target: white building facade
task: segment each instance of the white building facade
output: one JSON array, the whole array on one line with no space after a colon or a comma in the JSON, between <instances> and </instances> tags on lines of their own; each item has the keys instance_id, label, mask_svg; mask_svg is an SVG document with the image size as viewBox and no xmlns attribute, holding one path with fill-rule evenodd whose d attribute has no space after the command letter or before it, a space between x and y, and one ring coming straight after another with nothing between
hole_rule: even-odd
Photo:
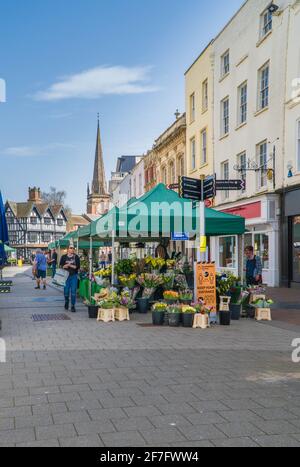
<instances>
[{"instance_id":1,"label":"white building facade","mask_svg":"<svg viewBox=\"0 0 300 467\"><path fill-rule=\"evenodd\" d=\"M293 1L282 0L270 8L270 0L248 0L221 32L213 42L214 64L214 169L218 179L246 179L246 188L245 192L218 192L215 202L216 209L245 217L247 232L244 237L218 237L211 240L212 258L216 263L219 270L231 271L237 275L242 275L244 270L244 246L253 245L255 249L255 254L261 257L263 264L263 281L270 286L278 286L280 282L280 260L281 196L279 192L284 185L284 171L282 162L285 157L285 93L287 78L288 39L291 27L290 17Z\"/></svg>"},{"instance_id":2,"label":"white building facade","mask_svg":"<svg viewBox=\"0 0 300 467\"><path fill-rule=\"evenodd\" d=\"M135 198L140 198L145 192L145 177L144 158L142 157L137 159L137 163L132 169L123 179L116 187L112 194L113 204L118 207L121 207L127 203L130 199Z\"/></svg>"}]
</instances>

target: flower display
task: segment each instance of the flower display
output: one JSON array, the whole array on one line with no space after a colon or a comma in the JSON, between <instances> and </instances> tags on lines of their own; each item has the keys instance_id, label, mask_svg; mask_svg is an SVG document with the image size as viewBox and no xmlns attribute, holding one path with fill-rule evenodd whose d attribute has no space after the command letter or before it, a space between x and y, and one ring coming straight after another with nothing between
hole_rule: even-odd
<instances>
[{"instance_id":1,"label":"flower display","mask_svg":"<svg viewBox=\"0 0 300 467\"><path fill-rule=\"evenodd\" d=\"M94 273L94 276L98 277L107 278L111 277L112 273L112 267L110 266L107 268L105 268L98 271Z\"/></svg>"},{"instance_id":2,"label":"flower display","mask_svg":"<svg viewBox=\"0 0 300 467\"><path fill-rule=\"evenodd\" d=\"M137 278L137 276L136 274L132 274L130 275L123 275L119 276L119 280L121 284L125 287L130 288L128 289L133 289L135 286Z\"/></svg>"},{"instance_id":3,"label":"flower display","mask_svg":"<svg viewBox=\"0 0 300 467\"><path fill-rule=\"evenodd\" d=\"M146 265L150 266L153 269L151 270L156 270L160 271L165 265L166 267L166 262L164 259L160 258L154 258L150 256L145 259Z\"/></svg>"},{"instance_id":4,"label":"flower display","mask_svg":"<svg viewBox=\"0 0 300 467\"><path fill-rule=\"evenodd\" d=\"M182 313L187 314L196 314L197 311L196 308L195 308L191 306L183 306L182 309Z\"/></svg>"},{"instance_id":5,"label":"flower display","mask_svg":"<svg viewBox=\"0 0 300 467\"><path fill-rule=\"evenodd\" d=\"M165 300L172 301L178 301L179 299L179 293L174 291L165 291L163 295Z\"/></svg>"},{"instance_id":6,"label":"flower display","mask_svg":"<svg viewBox=\"0 0 300 467\"><path fill-rule=\"evenodd\" d=\"M159 303L154 304L152 310L155 312L165 312L167 309L167 305L164 303L159 302Z\"/></svg>"}]
</instances>

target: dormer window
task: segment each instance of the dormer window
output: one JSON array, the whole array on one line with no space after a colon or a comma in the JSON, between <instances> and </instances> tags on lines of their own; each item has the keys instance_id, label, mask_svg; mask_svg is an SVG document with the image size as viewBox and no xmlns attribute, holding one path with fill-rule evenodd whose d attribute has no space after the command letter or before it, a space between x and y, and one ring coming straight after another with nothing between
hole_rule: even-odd
<instances>
[{"instance_id":1,"label":"dormer window","mask_svg":"<svg viewBox=\"0 0 300 467\"><path fill-rule=\"evenodd\" d=\"M30 223L33 225L37 225L37 218L35 217L31 217L30 219Z\"/></svg>"},{"instance_id":2,"label":"dormer window","mask_svg":"<svg viewBox=\"0 0 300 467\"><path fill-rule=\"evenodd\" d=\"M57 225L61 227L62 225L63 227L64 221L63 223L63 219L58 219L57 221Z\"/></svg>"},{"instance_id":3,"label":"dormer window","mask_svg":"<svg viewBox=\"0 0 300 467\"><path fill-rule=\"evenodd\" d=\"M44 218L44 224L46 225L50 225L51 223L51 218L46 218L48 217Z\"/></svg>"}]
</instances>

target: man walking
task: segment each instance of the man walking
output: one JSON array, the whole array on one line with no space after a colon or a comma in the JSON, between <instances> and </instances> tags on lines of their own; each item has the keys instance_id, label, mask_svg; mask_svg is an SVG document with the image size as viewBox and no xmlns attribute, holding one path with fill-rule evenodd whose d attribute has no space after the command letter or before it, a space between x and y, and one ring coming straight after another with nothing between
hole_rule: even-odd
<instances>
[{"instance_id":1,"label":"man walking","mask_svg":"<svg viewBox=\"0 0 300 467\"><path fill-rule=\"evenodd\" d=\"M34 289L39 290L41 287L41 283L43 283L43 289L46 290L46 285L47 265L47 259L46 257L41 250L37 250L36 256L34 262L34 269L36 272L36 279L37 285Z\"/></svg>"},{"instance_id":2,"label":"man walking","mask_svg":"<svg viewBox=\"0 0 300 467\"><path fill-rule=\"evenodd\" d=\"M68 272L69 276L66 282L64 291L65 297L65 309L69 311L69 306L70 294L71 292L71 303L72 307L71 310L74 314L76 311L75 307L76 303L76 299L78 280L78 272L80 268L80 261L79 257L75 253L75 248L72 246L70 246L66 255L63 255L60 262L60 267Z\"/></svg>"},{"instance_id":3,"label":"man walking","mask_svg":"<svg viewBox=\"0 0 300 467\"><path fill-rule=\"evenodd\" d=\"M50 262L52 270L52 280L55 276L57 267L57 263L58 257L57 253L55 249L53 249Z\"/></svg>"},{"instance_id":4,"label":"man walking","mask_svg":"<svg viewBox=\"0 0 300 467\"><path fill-rule=\"evenodd\" d=\"M254 254L254 250L253 246L249 246L245 248L245 254L247 259L246 268L246 275L247 285L258 285L262 284L262 263L260 257L259 257Z\"/></svg>"}]
</instances>

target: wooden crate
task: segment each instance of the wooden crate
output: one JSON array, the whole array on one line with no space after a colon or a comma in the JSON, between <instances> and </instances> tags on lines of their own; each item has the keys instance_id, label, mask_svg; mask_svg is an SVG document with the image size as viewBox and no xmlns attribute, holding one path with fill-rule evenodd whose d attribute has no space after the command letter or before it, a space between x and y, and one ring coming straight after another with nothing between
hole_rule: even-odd
<instances>
[{"instance_id":1,"label":"wooden crate","mask_svg":"<svg viewBox=\"0 0 300 467\"><path fill-rule=\"evenodd\" d=\"M130 309L124 308L116 308L115 311L115 320L118 321L122 322L123 321L130 321L129 310Z\"/></svg>"},{"instance_id":2,"label":"wooden crate","mask_svg":"<svg viewBox=\"0 0 300 467\"><path fill-rule=\"evenodd\" d=\"M97 321L100 322L108 323L111 322L115 322L115 309L103 309L99 308Z\"/></svg>"},{"instance_id":3,"label":"wooden crate","mask_svg":"<svg viewBox=\"0 0 300 467\"><path fill-rule=\"evenodd\" d=\"M206 329L210 327L209 316L210 315L204 314L206 315L199 314L195 314L193 328L196 329L198 328L202 329Z\"/></svg>"},{"instance_id":4,"label":"wooden crate","mask_svg":"<svg viewBox=\"0 0 300 467\"><path fill-rule=\"evenodd\" d=\"M250 294L250 299L249 303L251 304L259 300L264 300L265 302L266 298L266 295L264 294L257 294L254 293Z\"/></svg>"},{"instance_id":5,"label":"wooden crate","mask_svg":"<svg viewBox=\"0 0 300 467\"><path fill-rule=\"evenodd\" d=\"M220 299L220 306L219 310L222 311L230 311L230 307L231 297L225 296L221 296Z\"/></svg>"},{"instance_id":6,"label":"wooden crate","mask_svg":"<svg viewBox=\"0 0 300 467\"><path fill-rule=\"evenodd\" d=\"M255 313L255 319L258 321L272 321L271 310L270 308L256 308Z\"/></svg>"}]
</instances>

